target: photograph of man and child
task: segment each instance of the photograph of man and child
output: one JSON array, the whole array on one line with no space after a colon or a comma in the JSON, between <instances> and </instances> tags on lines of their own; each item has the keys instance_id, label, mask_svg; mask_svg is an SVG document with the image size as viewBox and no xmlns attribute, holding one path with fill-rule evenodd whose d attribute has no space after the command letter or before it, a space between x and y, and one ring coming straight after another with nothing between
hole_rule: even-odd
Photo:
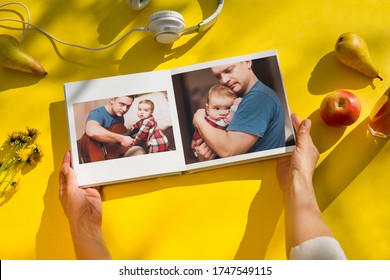
<instances>
[{"instance_id":1,"label":"photograph of man and child","mask_svg":"<svg viewBox=\"0 0 390 280\"><path fill-rule=\"evenodd\" d=\"M255 152L271 150L295 145L288 107L276 54L264 57L234 62L181 72L172 75L172 79L181 137L186 164L201 162ZM161 91L114 97L108 99L74 104L75 120L79 121L78 144L80 163L172 151L177 149L173 132L167 92ZM92 141L99 147L97 152L87 150L84 142ZM86 152L106 154L97 160L91 160ZM118 125L122 128L116 132L113 128ZM116 150L111 157L108 149ZM82 111L85 116L79 117Z\"/></svg>"}]
</instances>

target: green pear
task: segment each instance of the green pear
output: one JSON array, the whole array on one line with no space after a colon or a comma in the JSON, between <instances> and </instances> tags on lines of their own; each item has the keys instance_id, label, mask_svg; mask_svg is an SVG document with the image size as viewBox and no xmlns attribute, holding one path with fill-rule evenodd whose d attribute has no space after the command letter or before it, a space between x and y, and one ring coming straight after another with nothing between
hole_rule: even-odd
<instances>
[{"instance_id":1,"label":"green pear","mask_svg":"<svg viewBox=\"0 0 390 280\"><path fill-rule=\"evenodd\" d=\"M381 80L383 79L378 75L378 71L371 58L369 52L368 48L364 40L358 35L352 32L348 32L340 35L336 43L335 48L335 52L337 57L341 63L354 69L358 71L371 78L378 78Z\"/></svg>"},{"instance_id":2,"label":"green pear","mask_svg":"<svg viewBox=\"0 0 390 280\"><path fill-rule=\"evenodd\" d=\"M41 64L35 59L30 55L23 50L21 45L19 41L12 36L5 34L0 34L0 66L8 68L22 71L39 75L46 75L47 73Z\"/></svg>"}]
</instances>

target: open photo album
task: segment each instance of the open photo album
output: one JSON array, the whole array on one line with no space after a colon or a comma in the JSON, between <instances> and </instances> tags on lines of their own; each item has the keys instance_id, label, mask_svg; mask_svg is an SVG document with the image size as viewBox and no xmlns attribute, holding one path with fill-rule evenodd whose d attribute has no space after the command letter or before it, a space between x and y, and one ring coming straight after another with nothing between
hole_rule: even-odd
<instances>
[{"instance_id":1,"label":"open photo album","mask_svg":"<svg viewBox=\"0 0 390 280\"><path fill-rule=\"evenodd\" d=\"M167 70L162 70L67 83L64 86L72 162L80 187L110 184L126 181L193 172L272 158L289 154L295 147L295 137L290 116L290 112L279 63L277 51L274 50L228 58Z\"/></svg>"}]
</instances>

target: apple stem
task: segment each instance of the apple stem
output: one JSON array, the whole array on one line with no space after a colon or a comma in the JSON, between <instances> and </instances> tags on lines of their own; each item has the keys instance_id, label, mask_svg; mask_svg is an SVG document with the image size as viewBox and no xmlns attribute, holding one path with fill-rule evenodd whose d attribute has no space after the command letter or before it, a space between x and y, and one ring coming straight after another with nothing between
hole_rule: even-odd
<instances>
[{"instance_id":1,"label":"apple stem","mask_svg":"<svg viewBox=\"0 0 390 280\"><path fill-rule=\"evenodd\" d=\"M384 80L378 75L377 74L377 78L381 79L379 80L382 81Z\"/></svg>"}]
</instances>

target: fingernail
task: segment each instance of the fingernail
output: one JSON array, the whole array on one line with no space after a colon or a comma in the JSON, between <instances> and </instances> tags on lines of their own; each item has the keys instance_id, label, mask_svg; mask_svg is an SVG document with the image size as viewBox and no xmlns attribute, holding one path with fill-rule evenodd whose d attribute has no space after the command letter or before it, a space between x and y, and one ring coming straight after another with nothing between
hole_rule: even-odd
<instances>
[{"instance_id":1,"label":"fingernail","mask_svg":"<svg viewBox=\"0 0 390 280\"><path fill-rule=\"evenodd\" d=\"M311 127L311 120L309 119L304 119L302 123L303 127L307 128L307 129Z\"/></svg>"}]
</instances>

